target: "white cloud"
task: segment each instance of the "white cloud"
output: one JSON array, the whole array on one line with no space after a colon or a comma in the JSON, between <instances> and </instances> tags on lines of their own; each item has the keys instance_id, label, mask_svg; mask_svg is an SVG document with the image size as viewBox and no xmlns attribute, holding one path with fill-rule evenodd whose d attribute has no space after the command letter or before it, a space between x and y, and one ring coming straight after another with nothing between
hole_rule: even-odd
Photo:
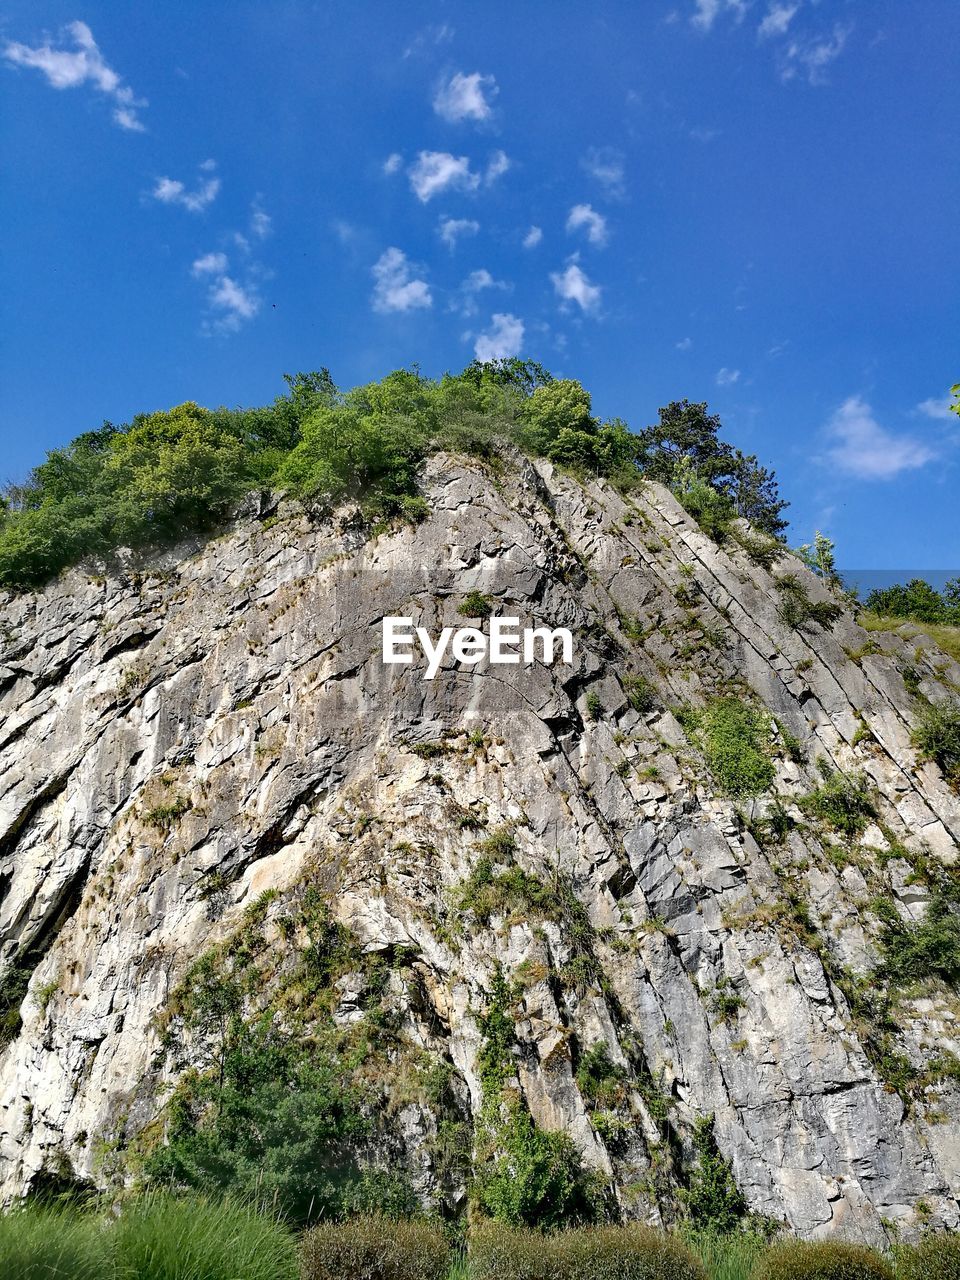
<instances>
[{"instance_id":1,"label":"white cloud","mask_svg":"<svg viewBox=\"0 0 960 1280\"><path fill-rule=\"evenodd\" d=\"M194 190L188 190L183 182L164 177L158 179L152 193L153 198L165 204L175 204L195 213L201 212L211 204L219 192L221 184L220 179L212 173L216 162L209 160L202 163L199 170L211 176L200 178Z\"/></svg>"},{"instance_id":2,"label":"white cloud","mask_svg":"<svg viewBox=\"0 0 960 1280\"><path fill-rule=\"evenodd\" d=\"M604 246L607 242L608 236L607 223L605 217L593 209L590 204L579 204L572 207L566 223L566 232L573 232L581 228L585 230L590 243L600 247Z\"/></svg>"},{"instance_id":3,"label":"white cloud","mask_svg":"<svg viewBox=\"0 0 960 1280\"><path fill-rule=\"evenodd\" d=\"M388 176L395 174L402 168L403 162L403 157L401 153L397 152L392 152L384 162L382 168L383 173Z\"/></svg>"},{"instance_id":4,"label":"white cloud","mask_svg":"<svg viewBox=\"0 0 960 1280\"><path fill-rule=\"evenodd\" d=\"M891 479L903 472L916 469L935 459L937 452L915 437L896 435L879 424L873 414L871 407L859 396L851 396L838 408L826 425L826 436L832 443L826 454L828 461L839 470L860 479L873 480Z\"/></svg>"},{"instance_id":5,"label":"white cloud","mask_svg":"<svg viewBox=\"0 0 960 1280\"><path fill-rule=\"evenodd\" d=\"M508 171L511 166L511 162L504 151L498 149L491 157L488 163L484 179L486 185L490 185L498 178Z\"/></svg>"},{"instance_id":6,"label":"white cloud","mask_svg":"<svg viewBox=\"0 0 960 1280\"><path fill-rule=\"evenodd\" d=\"M624 191L625 163L623 153L612 147L604 146L590 148L586 155L581 161L581 167L605 188L608 195L621 198Z\"/></svg>"},{"instance_id":7,"label":"white cloud","mask_svg":"<svg viewBox=\"0 0 960 1280\"><path fill-rule=\"evenodd\" d=\"M770 5L768 12L759 25L758 30L758 35L760 39L782 36L786 33L789 26L800 7L800 3L781 3L775 2Z\"/></svg>"},{"instance_id":8,"label":"white cloud","mask_svg":"<svg viewBox=\"0 0 960 1280\"><path fill-rule=\"evenodd\" d=\"M811 86L825 83L827 67L842 53L852 28L839 25L834 26L832 37L791 41L782 52L781 78L786 81L792 79L798 74L805 74Z\"/></svg>"},{"instance_id":9,"label":"white cloud","mask_svg":"<svg viewBox=\"0 0 960 1280\"><path fill-rule=\"evenodd\" d=\"M693 340L689 337L685 337L675 344L676 349L682 352L686 352L692 349L693 345Z\"/></svg>"},{"instance_id":10,"label":"white cloud","mask_svg":"<svg viewBox=\"0 0 960 1280\"><path fill-rule=\"evenodd\" d=\"M739 381L741 374L740 369L730 369L723 367L716 373L716 384L721 387L735 384Z\"/></svg>"},{"instance_id":11,"label":"white cloud","mask_svg":"<svg viewBox=\"0 0 960 1280\"><path fill-rule=\"evenodd\" d=\"M253 319L260 309L261 300L252 287L242 285L228 275L220 275L211 286L208 297L209 304L220 315L215 325L219 330L229 332L237 330L245 320Z\"/></svg>"},{"instance_id":12,"label":"white cloud","mask_svg":"<svg viewBox=\"0 0 960 1280\"><path fill-rule=\"evenodd\" d=\"M469 158L465 156L458 157L446 152L420 151L415 162L408 168L408 176L412 190L423 203L448 190L475 191L483 184L490 185L510 168L510 160L501 149L492 154L483 176L471 169Z\"/></svg>"},{"instance_id":13,"label":"white cloud","mask_svg":"<svg viewBox=\"0 0 960 1280\"><path fill-rule=\"evenodd\" d=\"M45 75L49 84L59 90L79 87L86 84L111 98L114 104L113 119L122 129L141 132L146 129L136 112L147 105L146 100L136 98L131 88L123 84L121 76L106 63L94 39L90 28L82 21L73 21L61 31L61 43L70 42L73 48L54 48L49 43L36 47L10 41L4 46L3 57L13 65L36 69Z\"/></svg>"},{"instance_id":14,"label":"white cloud","mask_svg":"<svg viewBox=\"0 0 960 1280\"><path fill-rule=\"evenodd\" d=\"M601 294L601 286L593 285L577 263L571 262L563 272L551 273L550 278L558 295L562 300L576 302L583 312L594 311L599 305Z\"/></svg>"},{"instance_id":15,"label":"white cloud","mask_svg":"<svg viewBox=\"0 0 960 1280\"><path fill-rule=\"evenodd\" d=\"M707 32L711 30L716 20L722 11L732 11L738 21L742 19L749 5L750 0L695 0L695 10L690 19L693 26L702 31Z\"/></svg>"},{"instance_id":16,"label":"white cloud","mask_svg":"<svg viewBox=\"0 0 960 1280\"><path fill-rule=\"evenodd\" d=\"M449 247L451 251L455 249L458 238L462 236L475 235L480 229L480 222L470 219L441 218L438 228L438 232L442 241Z\"/></svg>"},{"instance_id":17,"label":"white cloud","mask_svg":"<svg viewBox=\"0 0 960 1280\"><path fill-rule=\"evenodd\" d=\"M942 398L935 397L929 398L919 403L916 407L916 411L932 419L956 423L960 422L951 407L953 400L951 393L947 391Z\"/></svg>"},{"instance_id":18,"label":"white cloud","mask_svg":"<svg viewBox=\"0 0 960 1280\"><path fill-rule=\"evenodd\" d=\"M261 207L258 196L251 206L250 227L251 233L258 239L266 239L272 232L272 219Z\"/></svg>"},{"instance_id":19,"label":"white cloud","mask_svg":"<svg viewBox=\"0 0 960 1280\"><path fill-rule=\"evenodd\" d=\"M498 90L494 76L475 72L468 75L458 72L440 86L434 98L433 104L435 112L447 121L455 123L466 120L485 121L492 116L492 108L488 99L496 96Z\"/></svg>"},{"instance_id":20,"label":"white cloud","mask_svg":"<svg viewBox=\"0 0 960 1280\"><path fill-rule=\"evenodd\" d=\"M522 248L529 249L536 247L542 241L543 235L542 229L536 225L531 225L522 242Z\"/></svg>"},{"instance_id":21,"label":"white cloud","mask_svg":"<svg viewBox=\"0 0 960 1280\"><path fill-rule=\"evenodd\" d=\"M495 313L492 318L492 323L487 332L477 335L474 347L475 357L481 361L490 361L518 356L522 347L525 329L523 321L514 315L506 313Z\"/></svg>"},{"instance_id":22,"label":"white cloud","mask_svg":"<svg viewBox=\"0 0 960 1280\"><path fill-rule=\"evenodd\" d=\"M403 312L432 306L432 296L425 280L412 278L412 267L403 251L393 246L385 250L372 269L375 284L372 299L373 310L382 313Z\"/></svg>"},{"instance_id":23,"label":"white cloud","mask_svg":"<svg viewBox=\"0 0 960 1280\"><path fill-rule=\"evenodd\" d=\"M424 203L441 193L450 189L470 191L477 190L481 177L470 169L469 159L464 156L456 157L447 152L420 151L416 161L408 170L411 187L418 198Z\"/></svg>"},{"instance_id":24,"label":"white cloud","mask_svg":"<svg viewBox=\"0 0 960 1280\"><path fill-rule=\"evenodd\" d=\"M228 258L223 252L210 252L196 259L191 266L192 274L198 277L211 274L224 274L228 268Z\"/></svg>"},{"instance_id":25,"label":"white cloud","mask_svg":"<svg viewBox=\"0 0 960 1280\"><path fill-rule=\"evenodd\" d=\"M461 284L450 305L450 309L468 318L478 312L477 298L480 293L488 289L496 289L508 291L511 287L507 282L496 280L485 267L472 271Z\"/></svg>"}]
</instances>

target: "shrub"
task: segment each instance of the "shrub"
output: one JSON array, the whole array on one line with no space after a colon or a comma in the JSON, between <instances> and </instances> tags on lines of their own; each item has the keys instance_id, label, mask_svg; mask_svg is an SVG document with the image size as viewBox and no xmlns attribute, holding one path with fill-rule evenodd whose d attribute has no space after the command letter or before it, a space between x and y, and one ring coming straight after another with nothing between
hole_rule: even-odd
<instances>
[{"instance_id":1,"label":"shrub","mask_svg":"<svg viewBox=\"0 0 960 1280\"><path fill-rule=\"evenodd\" d=\"M911 982L936 977L951 985L960 984L960 911L941 890L932 895L922 922L909 925L893 913L885 928L881 941L884 954L884 969L887 977L896 982Z\"/></svg>"},{"instance_id":2,"label":"shrub","mask_svg":"<svg viewBox=\"0 0 960 1280\"><path fill-rule=\"evenodd\" d=\"M57 1277L72 1280L108 1280L115 1275L103 1230L98 1219L61 1207L42 1207L31 1205L13 1209L0 1215L0 1265L3 1275L18 1280L53 1280Z\"/></svg>"},{"instance_id":3,"label":"shrub","mask_svg":"<svg viewBox=\"0 0 960 1280\"><path fill-rule=\"evenodd\" d=\"M903 1246L896 1250L896 1280L960 1280L960 1234L927 1234L915 1246Z\"/></svg>"},{"instance_id":4,"label":"shrub","mask_svg":"<svg viewBox=\"0 0 960 1280\"><path fill-rule=\"evenodd\" d=\"M485 1224L470 1236L470 1255L474 1280L707 1280L707 1271L678 1236L636 1225L620 1227L604 1226L565 1231L550 1235L529 1231L512 1230L499 1225Z\"/></svg>"},{"instance_id":5,"label":"shrub","mask_svg":"<svg viewBox=\"0 0 960 1280\"><path fill-rule=\"evenodd\" d=\"M655 688L651 682L643 675L624 677L623 684L624 690L631 708L640 714L644 714L652 710L657 705L657 696Z\"/></svg>"},{"instance_id":6,"label":"shrub","mask_svg":"<svg viewBox=\"0 0 960 1280\"><path fill-rule=\"evenodd\" d=\"M946 777L954 781L960 780L960 699L953 699L926 705L921 712L912 736L913 743L923 757L936 763Z\"/></svg>"},{"instance_id":7,"label":"shrub","mask_svg":"<svg viewBox=\"0 0 960 1280\"><path fill-rule=\"evenodd\" d=\"M209 1200L198 1197L182 1198L163 1193L151 1193L126 1205L111 1230L118 1277L140 1280L297 1280L296 1247L292 1233L277 1221L229 1199Z\"/></svg>"},{"instance_id":8,"label":"shrub","mask_svg":"<svg viewBox=\"0 0 960 1280\"><path fill-rule=\"evenodd\" d=\"M838 770L832 770L821 760L820 767L825 780L820 787L801 800L802 807L824 821L847 837L852 838L859 834L876 815L876 809L870 794L865 776L861 774L848 774Z\"/></svg>"},{"instance_id":9,"label":"shrub","mask_svg":"<svg viewBox=\"0 0 960 1280\"><path fill-rule=\"evenodd\" d=\"M444 1280L448 1273L451 1257L450 1245L439 1225L423 1220L395 1220L379 1215L368 1215L337 1223L323 1223L304 1235L300 1248L301 1280Z\"/></svg>"},{"instance_id":10,"label":"shrub","mask_svg":"<svg viewBox=\"0 0 960 1280\"><path fill-rule=\"evenodd\" d=\"M592 1222L604 1216L606 1188L601 1176L584 1169L577 1150L568 1134L557 1131L547 1132L539 1128L530 1114L517 1102L491 1100L486 1112L492 1119L487 1140L493 1149L492 1156L476 1173L473 1191L477 1205L488 1216L513 1226L541 1226L549 1229L571 1223Z\"/></svg>"},{"instance_id":11,"label":"shrub","mask_svg":"<svg viewBox=\"0 0 960 1280\"><path fill-rule=\"evenodd\" d=\"M769 788L775 776L775 769L767 753L771 722L765 712L733 696L717 699L700 710L687 708L681 716L681 723L703 752L710 772L721 791L732 796L747 796L759 794Z\"/></svg>"},{"instance_id":12,"label":"shrub","mask_svg":"<svg viewBox=\"0 0 960 1280\"><path fill-rule=\"evenodd\" d=\"M472 590L464 598L457 611L460 615L471 618L484 618L489 616L493 607L493 603L489 597L477 590Z\"/></svg>"},{"instance_id":13,"label":"shrub","mask_svg":"<svg viewBox=\"0 0 960 1280\"><path fill-rule=\"evenodd\" d=\"M776 579L776 586L781 596L778 612L781 619L786 625L796 629L803 629L814 625L825 629L831 626L842 614L842 607L834 601L813 601L809 596L803 584L796 575L789 574Z\"/></svg>"},{"instance_id":14,"label":"shrub","mask_svg":"<svg viewBox=\"0 0 960 1280\"><path fill-rule=\"evenodd\" d=\"M723 1234L736 1230L747 1212L746 1201L736 1185L729 1162L719 1153L714 1134L714 1117L710 1115L698 1118L694 1126L693 1141L698 1161L691 1174L688 1187L682 1195L689 1219L695 1227Z\"/></svg>"},{"instance_id":15,"label":"shrub","mask_svg":"<svg viewBox=\"0 0 960 1280\"><path fill-rule=\"evenodd\" d=\"M893 1273L889 1264L876 1251L861 1245L837 1241L803 1241L792 1239L776 1244L760 1257L753 1272L752 1280L892 1280Z\"/></svg>"}]
</instances>

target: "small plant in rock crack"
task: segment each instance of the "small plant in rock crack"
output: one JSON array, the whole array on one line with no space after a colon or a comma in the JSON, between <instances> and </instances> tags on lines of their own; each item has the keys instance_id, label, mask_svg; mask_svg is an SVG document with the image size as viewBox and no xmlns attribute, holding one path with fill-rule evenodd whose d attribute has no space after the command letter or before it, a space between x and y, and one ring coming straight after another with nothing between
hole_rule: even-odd
<instances>
[{"instance_id":1,"label":"small plant in rock crack","mask_svg":"<svg viewBox=\"0 0 960 1280\"><path fill-rule=\"evenodd\" d=\"M493 600L478 590L472 590L464 597L457 610L459 615L472 618L485 618L490 616L493 608Z\"/></svg>"}]
</instances>

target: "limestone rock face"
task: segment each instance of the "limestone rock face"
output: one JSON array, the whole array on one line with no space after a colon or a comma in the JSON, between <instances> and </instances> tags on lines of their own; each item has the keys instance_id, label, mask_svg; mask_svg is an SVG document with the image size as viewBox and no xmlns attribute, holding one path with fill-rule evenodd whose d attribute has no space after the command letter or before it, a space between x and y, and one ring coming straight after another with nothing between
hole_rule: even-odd
<instances>
[{"instance_id":1,"label":"limestone rock face","mask_svg":"<svg viewBox=\"0 0 960 1280\"><path fill-rule=\"evenodd\" d=\"M464 1115L480 1111L480 1021L498 971L514 983L516 1085L539 1126L568 1132L586 1164L613 1181L623 1212L659 1221L690 1157L693 1120L713 1112L716 1137L751 1208L812 1236L836 1233L879 1241L891 1220L908 1235L924 1222L958 1226L960 1107L956 1082L928 1068L960 1048L959 1002L936 983L901 1004L888 1044L913 1066L916 1085L903 1097L881 1078L874 1030L843 994L878 965L882 924L872 904L886 896L905 921L922 921L929 894L915 860L953 864L960 838L960 803L933 764L919 762L910 740L916 689L936 698L960 672L932 643L864 633L847 613L831 626L787 627L774 577L795 573L813 599L827 599L824 586L788 557L767 573L735 545L718 549L658 485L624 498L603 482L583 486L549 467L515 461L507 474L439 455L423 476L432 515L420 526L372 535L346 513L317 523L294 510L247 516L216 540L128 575L93 579L75 570L41 592L0 602L0 960L11 1030L0 1056L0 1184L10 1198L51 1166L107 1182L118 1150L156 1120L177 1070L162 1047L159 1020L188 965L236 930L250 904L272 889L272 913L310 877L366 952L405 956L391 977L403 1038L448 1063ZM445 665L427 682L423 664L383 665L380 619L406 615L432 631L469 623L457 609L471 590L486 593L498 612L572 630L574 665ZM510 828L520 868L544 882L569 884L590 925L593 970L567 982L574 945L560 913L451 922L451 903L492 831ZM729 692L768 708L774 785L761 799L724 799L674 711ZM821 762L868 779L876 820L850 840L830 831L795 804L823 781ZM388 1139L423 1197L437 1195L430 1108L397 1096ZM602 1042L626 1081L615 1135L576 1079L583 1052ZM359 1016L349 974L339 983L337 1019ZM767 839L776 795L788 829ZM639 676L652 696L630 698Z\"/></svg>"}]
</instances>

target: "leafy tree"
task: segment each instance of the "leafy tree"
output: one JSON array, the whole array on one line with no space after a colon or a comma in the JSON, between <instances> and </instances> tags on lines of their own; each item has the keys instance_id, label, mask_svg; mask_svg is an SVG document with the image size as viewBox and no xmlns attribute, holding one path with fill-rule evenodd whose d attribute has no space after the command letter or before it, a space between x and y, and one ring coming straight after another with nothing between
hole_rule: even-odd
<instances>
[{"instance_id":1,"label":"leafy tree","mask_svg":"<svg viewBox=\"0 0 960 1280\"><path fill-rule=\"evenodd\" d=\"M769 535L780 536L787 525L781 514L789 503L780 498L775 474L760 466L754 455L747 455L720 439L721 421L717 414L708 414L706 403L692 403L686 399L672 402L659 410L659 422L636 434L636 462L642 474L669 486L673 485L681 458L704 481L731 502L735 513Z\"/></svg>"},{"instance_id":2,"label":"leafy tree","mask_svg":"<svg viewBox=\"0 0 960 1280\"><path fill-rule=\"evenodd\" d=\"M835 542L820 531L816 530L813 544L803 544L796 553L803 563L823 580L834 584L840 582L835 567Z\"/></svg>"},{"instance_id":3,"label":"leafy tree","mask_svg":"<svg viewBox=\"0 0 960 1280\"><path fill-rule=\"evenodd\" d=\"M866 609L885 616L896 617L934 624L960 625L960 579L953 579L947 582L941 594L924 579L914 578L906 584L895 584L887 588L873 589L865 601Z\"/></svg>"}]
</instances>

